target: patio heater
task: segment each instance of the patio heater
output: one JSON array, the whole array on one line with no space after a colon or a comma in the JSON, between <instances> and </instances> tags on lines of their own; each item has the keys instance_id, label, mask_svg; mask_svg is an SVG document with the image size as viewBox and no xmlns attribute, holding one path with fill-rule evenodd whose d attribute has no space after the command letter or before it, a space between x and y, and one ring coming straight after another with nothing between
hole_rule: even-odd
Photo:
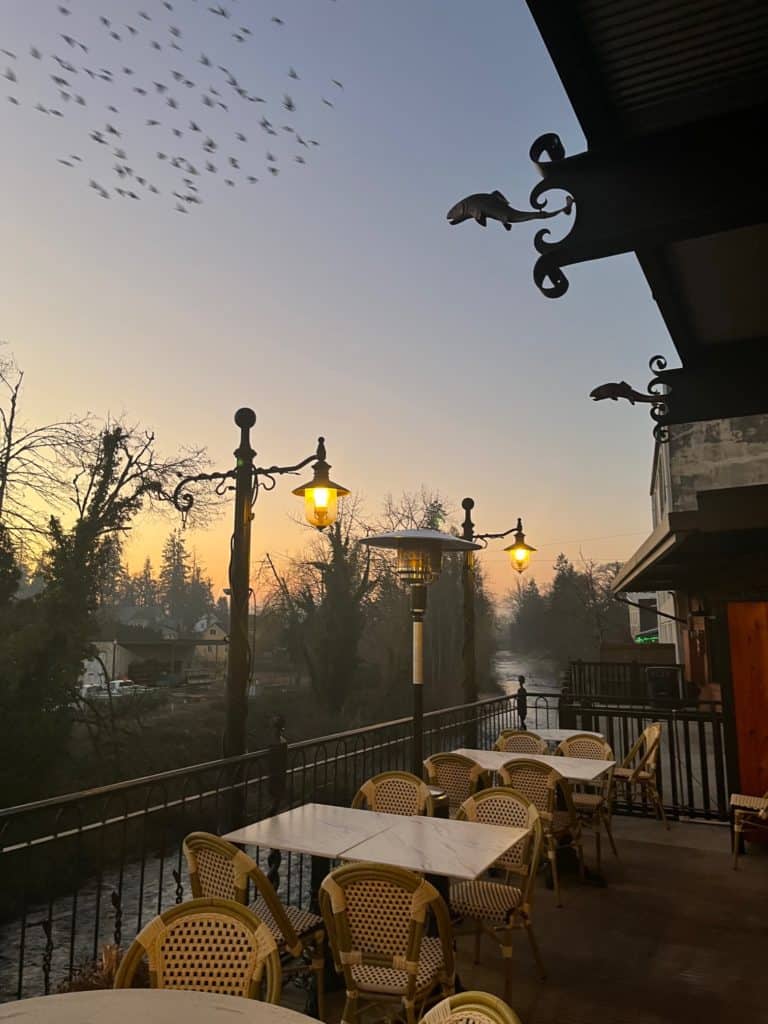
<instances>
[{"instance_id":1,"label":"patio heater","mask_svg":"<svg viewBox=\"0 0 768 1024\"><path fill-rule=\"evenodd\" d=\"M363 538L362 543L375 547L395 550L397 554L396 572L400 580L410 588L412 627L413 744L412 771L421 778L423 767L423 639L424 619L427 603L427 586L440 576L443 553L449 551L469 552L479 549L481 545L458 538L453 535L430 529L416 529L395 531Z\"/></svg>"}]
</instances>

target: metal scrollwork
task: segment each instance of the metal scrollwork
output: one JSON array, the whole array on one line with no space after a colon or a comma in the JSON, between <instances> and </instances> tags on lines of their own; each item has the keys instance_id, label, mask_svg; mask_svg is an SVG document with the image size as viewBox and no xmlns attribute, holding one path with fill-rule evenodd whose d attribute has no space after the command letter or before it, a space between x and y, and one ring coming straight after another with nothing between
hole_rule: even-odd
<instances>
[{"instance_id":1,"label":"metal scrollwork","mask_svg":"<svg viewBox=\"0 0 768 1024\"><path fill-rule=\"evenodd\" d=\"M181 513L182 527L186 527L187 521L194 504L194 495L187 489L190 484L207 481L217 481L215 492L218 496L222 496L228 488L227 481L235 478L236 472L234 469L226 472L203 473L181 479L171 495L171 500L175 508Z\"/></svg>"},{"instance_id":2,"label":"metal scrollwork","mask_svg":"<svg viewBox=\"0 0 768 1024\"><path fill-rule=\"evenodd\" d=\"M555 253L547 252L539 257L533 268L533 278L540 291L547 297L558 298L565 294L569 286L569 282L560 265Z\"/></svg>"},{"instance_id":3,"label":"metal scrollwork","mask_svg":"<svg viewBox=\"0 0 768 1024\"><path fill-rule=\"evenodd\" d=\"M530 148L529 155L533 163L542 163L541 158L545 153L549 159L547 162L555 162L564 159L566 154L565 149L559 136L555 133L545 133L538 137L533 143Z\"/></svg>"},{"instance_id":4,"label":"metal scrollwork","mask_svg":"<svg viewBox=\"0 0 768 1024\"><path fill-rule=\"evenodd\" d=\"M647 387L648 394L658 399L651 405L650 413L655 422L653 433L654 439L659 443L668 443L670 438L668 426L662 422L669 414L669 407L665 399L669 395L671 390L668 384L659 374L667 368L667 360L661 355L654 355L649 362L649 368L655 375L649 383Z\"/></svg>"},{"instance_id":5,"label":"metal scrollwork","mask_svg":"<svg viewBox=\"0 0 768 1024\"><path fill-rule=\"evenodd\" d=\"M175 894L175 903L179 904L183 902L184 890L181 873L178 869L173 869L172 875L176 883Z\"/></svg>"}]
</instances>

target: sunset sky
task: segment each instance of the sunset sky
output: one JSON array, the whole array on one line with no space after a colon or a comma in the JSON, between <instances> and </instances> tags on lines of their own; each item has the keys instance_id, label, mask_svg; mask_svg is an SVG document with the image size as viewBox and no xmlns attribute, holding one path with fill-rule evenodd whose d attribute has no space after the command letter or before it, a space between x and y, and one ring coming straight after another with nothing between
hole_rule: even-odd
<instances>
[{"instance_id":1,"label":"sunset sky","mask_svg":"<svg viewBox=\"0 0 768 1024\"><path fill-rule=\"evenodd\" d=\"M0 59L19 81L0 80L2 250L0 254L0 333L26 373L25 416L33 422L82 413L121 415L151 427L166 451L186 442L206 446L215 468L228 468L237 436L231 416L243 404L257 410L255 446L263 463L296 461L313 451L318 433L325 434L334 477L359 494L373 520L386 494L427 487L441 491L457 511L465 493L476 498L475 522L482 531L502 531L523 516L529 542L540 550L529 571L545 582L558 551L605 560L626 558L649 531L648 484L653 440L647 408L589 401L589 390L607 380L625 380L644 390L650 355L672 353L668 336L634 256L569 269L570 291L560 300L545 299L532 283L534 225L447 225L446 210L466 193L499 189L522 210L537 177L527 149L542 132L557 131L570 155L584 148L584 139L527 9L523 2L438 0L275 0L271 4L229 0L230 24L209 14L207 0L174 0L172 14L157 0L70 0L65 18L49 0L3 0L0 45L18 57ZM87 185L90 178L108 182L111 158L88 134L116 124L133 166L155 167L161 145L145 120L171 118L161 95L132 96L130 86L174 67L203 82L202 51L268 102L231 104L226 132L239 126L248 139L228 147L260 182L229 187L206 179L205 202L181 216L166 196L103 200ZM269 550L278 561L299 553L309 536L291 518L302 510L287 479L259 502L254 523L254 562ZM230 513L216 527L188 538L220 591L225 579ZM80 69L73 87L87 105L56 100L51 53L82 66L114 68L114 84L95 83ZM138 523L127 550L132 567L158 552L173 519ZM262 115L319 141L300 166L287 134L271 139L257 125ZM498 596L513 583L498 542L481 556ZM197 88L186 90L176 123L195 118L214 136ZM114 41L99 23L100 14L148 34ZM152 51L149 38L168 40L169 25L181 27L183 51ZM200 139L186 132L176 151L200 155ZM89 54L76 54L59 33L87 42ZM279 156L280 175L267 174L267 150ZM61 119L35 110L37 101L63 109ZM280 109L284 92L295 98L296 115ZM252 29L245 44L230 36L242 24ZM72 153L84 159L72 169L56 162ZM151 14L151 29L143 28L138 9ZM566 231L570 221L553 220L553 232ZM30 44L45 54L40 62L29 57Z\"/></svg>"}]
</instances>

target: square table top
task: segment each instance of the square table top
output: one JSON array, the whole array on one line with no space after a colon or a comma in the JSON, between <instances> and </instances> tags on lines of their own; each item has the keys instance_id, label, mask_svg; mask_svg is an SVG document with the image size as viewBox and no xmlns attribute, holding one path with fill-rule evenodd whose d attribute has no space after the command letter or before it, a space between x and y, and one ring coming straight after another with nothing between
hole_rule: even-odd
<instances>
[{"instance_id":1,"label":"square table top","mask_svg":"<svg viewBox=\"0 0 768 1024\"><path fill-rule=\"evenodd\" d=\"M314 803L308 803L238 829L223 836L227 841L250 846L258 846L330 858L340 857L351 847L386 829L401 818L397 815Z\"/></svg>"},{"instance_id":2,"label":"square table top","mask_svg":"<svg viewBox=\"0 0 768 1024\"><path fill-rule=\"evenodd\" d=\"M615 765L614 761L546 755L459 748L453 752L477 761L485 771L497 771L511 760L530 760L540 762L556 770L570 781L582 783L596 782L611 767Z\"/></svg>"},{"instance_id":3,"label":"square table top","mask_svg":"<svg viewBox=\"0 0 768 1024\"><path fill-rule=\"evenodd\" d=\"M422 873L472 880L480 875L511 847L527 835L529 829L424 816L402 817L385 831L377 833L346 851L344 860L363 860L402 867Z\"/></svg>"},{"instance_id":4,"label":"square table top","mask_svg":"<svg viewBox=\"0 0 768 1024\"><path fill-rule=\"evenodd\" d=\"M557 728L553 729L543 728L545 729L532 729L531 731L542 739L548 742L560 742L564 740L570 739L575 736L585 735L604 740L604 736L600 733L586 730L566 729Z\"/></svg>"}]
</instances>

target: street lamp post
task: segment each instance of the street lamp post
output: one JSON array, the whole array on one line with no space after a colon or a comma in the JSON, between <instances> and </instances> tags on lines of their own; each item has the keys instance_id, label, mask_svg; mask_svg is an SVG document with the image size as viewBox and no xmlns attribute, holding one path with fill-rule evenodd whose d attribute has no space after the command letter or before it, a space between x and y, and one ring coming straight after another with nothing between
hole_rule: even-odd
<instances>
[{"instance_id":1,"label":"street lamp post","mask_svg":"<svg viewBox=\"0 0 768 1024\"><path fill-rule=\"evenodd\" d=\"M465 703L470 704L478 701L478 691L476 675L475 604L475 560L474 551L468 549L465 556L462 575L463 589L463 663L464 677L463 694ZM485 547L490 539L502 539L514 533L513 543L503 550L509 553L512 566L518 573L523 573L530 561L530 556L536 549L526 543L521 520L519 517L514 528L501 533L476 534L471 514L476 502L470 497L465 497L462 502L465 515L462 526L462 538L468 542L479 542L475 547ZM476 723L474 719L468 727L467 746L471 748L476 745Z\"/></svg>"},{"instance_id":2,"label":"street lamp post","mask_svg":"<svg viewBox=\"0 0 768 1024\"><path fill-rule=\"evenodd\" d=\"M412 772L421 777L423 769L423 706L424 658L423 654L424 620L427 604L427 586L440 576L443 553L447 551L463 551L469 554L482 545L434 530L423 529L396 531L364 538L362 542L371 546L397 550L396 572L401 581L410 587L412 628L412 675L413 709Z\"/></svg>"},{"instance_id":3,"label":"street lamp post","mask_svg":"<svg viewBox=\"0 0 768 1024\"><path fill-rule=\"evenodd\" d=\"M250 550L253 509L260 488L268 491L275 488L277 476L296 473L313 462L313 478L292 492L305 499L305 516L311 524L322 530L336 519L338 498L349 494L348 490L330 480L324 438L320 437L314 454L291 466L257 467L254 462L256 452L251 448L250 433L256 421L254 410L242 408L235 413L234 420L240 431L240 441L235 453L236 467L222 472L203 473L181 479L172 496L173 504L181 512L184 525L195 501L188 485L205 481L216 481L216 494L222 495L234 485L235 496L234 519L229 570L229 651L225 697L225 727L222 752L226 758L244 754L247 749L247 691L250 663L248 620Z\"/></svg>"}]
</instances>

